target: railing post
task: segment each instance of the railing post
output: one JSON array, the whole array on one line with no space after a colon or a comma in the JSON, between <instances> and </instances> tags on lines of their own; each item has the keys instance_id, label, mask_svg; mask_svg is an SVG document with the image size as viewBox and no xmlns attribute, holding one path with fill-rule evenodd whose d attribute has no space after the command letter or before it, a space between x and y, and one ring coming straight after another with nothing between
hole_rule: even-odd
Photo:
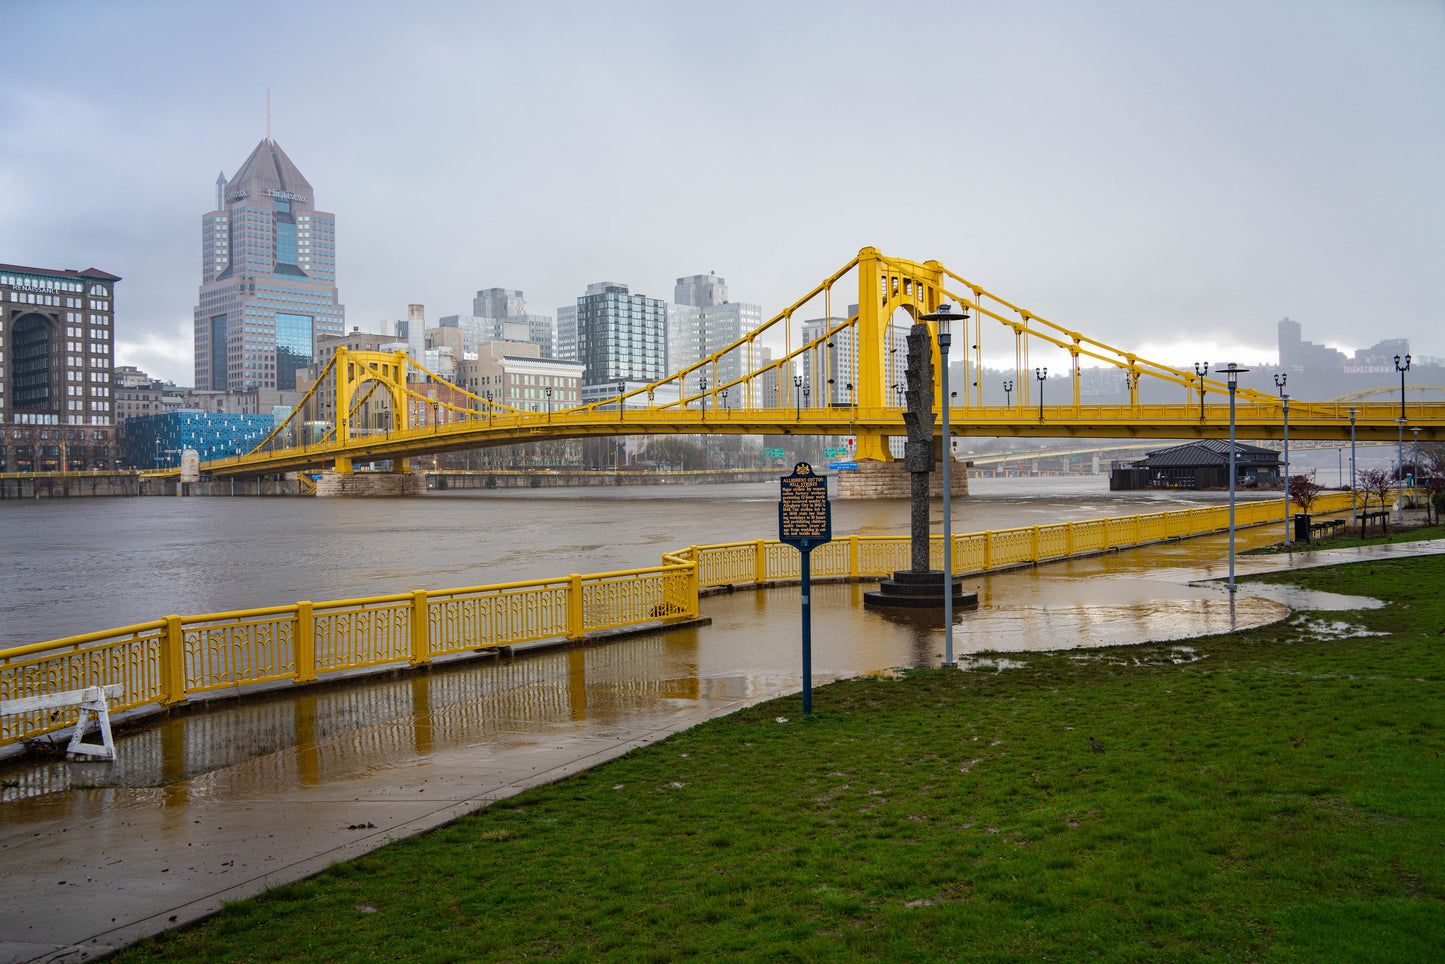
<instances>
[{"instance_id":1,"label":"railing post","mask_svg":"<svg viewBox=\"0 0 1445 964\"><path fill-rule=\"evenodd\" d=\"M316 664L313 605L309 600L297 603L296 623L293 633L293 641L295 661L293 682L298 683L314 681L317 677L315 668Z\"/></svg>"},{"instance_id":2,"label":"railing post","mask_svg":"<svg viewBox=\"0 0 1445 964\"><path fill-rule=\"evenodd\" d=\"M1074 522L1069 522L1065 524L1066 530L1066 551L1065 555L1071 557L1074 553L1075 544L1074 533Z\"/></svg>"},{"instance_id":3,"label":"railing post","mask_svg":"<svg viewBox=\"0 0 1445 964\"><path fill-rule=\"evenodd\" d=\"M1040 560L1040 527L1036 525L1031 528L1031 553L1032 561L1036 563Z\"/></svg>"},{"instance_id":4,"label":"railing post","mask_svg":"<svg viewBox=\"0 0 1445 964\"><path fill-rule=\"evenodd\" d=\"M992 567L992 540L993 534L992 530L985 530L983 534L983 570L990 570Z\"/></svg>"},{"instance_id":5,"label":"railing post","mask_svg":"<svg viewBox=\"0 0 1445 964\"><path fill-rule=\"evenodd\" d=\"M412 592L411 613L411 652L410 661L413 666L430 662L429 642L428 598L425 590L417 590Z\"/></svg>"},{"instance_id":6,"label":"railing post","mask_svg":"<svg viewBox=\"0 0 1445 964\"><path fill-rule=\"evenodd\" d=\"M849 556L848 573L850 578L858 578L860 574L858 537L855 535L848 536L848 550Z\"/></svg>"},{"instance_id":7,"label":"railing post","mask_svg":"<svg viewBox=\"0 0 1445 964\"><path fill-rule=\"evenodd\" d=\"M160 640L160 687L162 702L167 705L184 702L186 698L184 674L184 640L180 615L171 615L164 618L164 633Z\"/></svg>"},{"instance_id":8,"label":"railing post","mask_svg":"<svg viewBox=\"0 0 1445 964\"><path fill-rule=\"evenodd\" d=\"M584 593L581 574L573 574L568 576L567 611L567 639L574 641L583 640L585 633L583 597Z\"/></svg>"},{"instance_id":9,"label":"railing post","mask_svg":"<svg viewBox=\"0 0 1445 964\"><path fill-rule=\"evenodd\" d=\"M754 583L761 586L766 580L766 549L764 540L755 540L754 569Z\"/></svg>"},{"instance_id":10,"label":"railing post","mask_svg":"<svg viewBox=\"0 0 1445 964\"><path fill-rule=\"evenodd\" d=\"M1140 545L1142 540L1142 518L1138 515L1133 516L1133 545L1136 546Z\"/></svg>"},{"instance_id":11,"label":"railing post","mask_svg":"<svg viewBox=\"0 0 1445 964\"><path fill-rule=\"evenodd\" d=\"M694 558L692 571L688 580L689 592L689 611L687 615L691 618L697 618L700 614L700 581L699 577L700 563Z\"/></svg>"}]
</instances>

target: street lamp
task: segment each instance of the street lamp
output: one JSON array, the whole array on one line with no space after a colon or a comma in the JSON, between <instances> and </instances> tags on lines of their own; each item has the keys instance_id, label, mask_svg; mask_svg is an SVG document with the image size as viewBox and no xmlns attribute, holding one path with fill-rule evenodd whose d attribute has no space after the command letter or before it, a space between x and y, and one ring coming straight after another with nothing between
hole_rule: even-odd
<instances>
[{"instance_id":1,"label":"street lamp","mask_svg":"<svg viewBox=\"0 0 1445 964\"><path fill-rule=\"evenodd\" d=\"M705 376L699 376L699 388L702 416L705 420L707 398L706 394L707 390L708 382Z\"/></svg>"},{"instance_id":2,"label":"street lamp","mask_svg":"<svg viewBox=\"0 0 1445 964\"><path fill-rule=\"evenodd\" d=\"M903 386L899 383L894 383L893 387L897 401L897 407L902 408L903 406L902 396L903 392Z\"/></svg>"},{"instance_id":3,"label":"street lamp","mask_svg":"<svg viewBox=\"0 0 1445 964\"><path fill-rule=\"evenodd\" d=\"M1236 592L1235 577L1235 517L1236 471L1235 414L1235 399L1239 374L1249 371L1238 367L1231 361L1225 370L1230 398L1230 445L1229 468L1230 480L1229 497L1230 501L1229 524L1229 577L1228 586L1230 594Z\"/></svg>"},{"instance_id":4,"label":"street lamp","mask_svg":"<svg viewBox=\"0 0 1445 964\"><path fill-rule=\"evenodd\" d=\"M1006 407L1011 404L1011 393L1014 388L1014 382L1011 380L1003 380L1002 387L1006 394Z\"/></svg>"},{"instance_id":5,"label":"street lamp","mask_svg":"<svg viewBox=\"0 0 1445 964\"><path fill-rule=\"evenodd\" d=\"M619 379L617 383L618 398L619 420L623 419L623 394L625 390L625 380Z\"/></svg>"},{"instance_id":6,"label":"street lamp","mask_svg":"<svg viewBox=\"0 0 1445 964\"><path fill-rule=\"evenodd\" d=\"M1395 369L1400 373L1401 383L1401 399L1399 425L1398 456L1398 470L1397 474L1400 485L1403 489L1403 434L1405 423L1405 373L1410 369L1411 356L1407 353L1404 357L1404 363L1402 368L1400 356L1396 355L1394 359Z\"/></svg>"},{"instance_id":7,"label":"street lamp","mask_svg":"<svg viewBox=\"0 0 1445 964\"><path fill-rule=\"evenodd\" d=\"M1209 372L1209 363L1206 361L1202 363L1194 363L1194 367L1198 380L1198 387L1200 398L1200 420L1204 421L1204 401L1206 388L1204 378Z\"/></svg>"},{"instance_id":8,"label":"street lamp","mask_svg":"<svg viewBox=\"0 0 1445 964\"><path fill-rule=\"evenodd\" d=\"M1283 406L1284 431L1284 504L1285 543L1287 547L1291 542L1290 513L1289 511L1290 501L1289 487L1290 483L1289 464L1289 427L1288 423L1289 405L1289 396L1283 392L1287 381L1287 373L1275 373L1274 380L1279 391Z\"/></svg>"},{"instance_id":9,"label":"street lamp","mask_svg":"<svg viewBox=\"0 0 1445 964\"><path fill-rule=\"evenodd\" d=\"M1356 452L1356 418L1358 410L1353 408L1349 410L1351 426L1351 478L1352 514L1357 527L1360 523L1358 514L1356 493L1357 487Z\"/></svg>"},{"instance_id":10,"label":"street lamp","mask_svg":"<svg viewBox=\"0 0 1445 964\"><path fill-rule=\"evenodd\" d=\"M952 399L949 390L948 354L951 343L951 323L958 320L966 325L968 314L966 307L956 314L950 304L942 303L936 312L923 315L921 320L937 322L937 341L941 357L941 392L945 402L942 413L943 450L942 467L944 566L945 666L956 666L953 655L953 585L951 511L951 489L950 468L951 456L950 411Z\"/></svg>"},{"instance_id":11,"label":"street lamp","mask_svg":"<svg viewBox=\"0 0 1445 964\"><path fill-rule=\"evenodd\" d=\"M1411 476L1412 482L1412 501L1418 509L1419 504L1418 491L1418 477L1420 469L1419 450L1419 439L1420 427L1413 427L1414 439L1414 452L1412 472ZM1426 518L1428 524L1429 514L1427 509Z\"/></svg>"},{"instance_id":12,"label":"street lamp","mask_svg":"<svg viewBox=\"0 0 1445 964\"><path fill-rule=\"evenodd\" d=\"M547 406L548 420L551 421L552 411L552 398L553 390L551 386L544 387L544 393L547 400Z\"/></svg>"},{"instance_id":13,"label":"street lamp","mask_svg":"<svg viewBox=\"0 0 1445 964\"><path fill-rule=\"evenodd\" d=\"M1047 376L1047 367L1035 368L1035 376L1039 383L1039 419L1042 423L1044 416L1044 386Z\"/></svg>"},{"instance_id":14,"label":"street lamp","mask_svg":"<svg viewBox=\"0 0 1445 964\"><path fill-rule=\"evenodd\" d=\"M800 420L801 416L801 398L800 391L803 381L803 377L799 374L795 374L793 381L795 388L795 420Z\"/></svg>"}]
</instances>

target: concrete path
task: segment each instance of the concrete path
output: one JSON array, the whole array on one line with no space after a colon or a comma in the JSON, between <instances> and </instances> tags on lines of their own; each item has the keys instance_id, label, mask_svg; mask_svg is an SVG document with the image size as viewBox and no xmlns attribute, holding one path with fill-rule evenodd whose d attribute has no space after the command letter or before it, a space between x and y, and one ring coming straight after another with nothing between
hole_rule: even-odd
<instances>
[{"instance_id":1,"label":"concrete path","mask_svg":"<svg viewBox=\"0 0 1445 964\"><path fill-rule=\"evenodd\" d=\"M150 788L75 789L93 763L59 765L66 776L55 791L0 804L0 963L88 961L139 939L214 913L221 905L315 873L402 837L430 829L528 788L574 774L703 721L797 688L795 677L750 678L740 687L736 678L694 667L645 692L637 687L607 712L569 712L565 706L537 714L522 695L540 676L491 684L484 739L437 740L438 749L416 752L417 720L408 718L404 740L394 720L383 719L330 736L322 732L303 746L280 745L243 761ZM1238 574L1445 553L1445 540L1236 559ZM217 713L183 717L165 725L199 730L184 739L224 740ZM150 730L118 740L121 757L165 753L165 741ZM1170 580L1222 579L1227 567L1215 562L1170 571ZM575 651L544 670L555 695ZM445 728L452 708L439 706L425 727ZM608 685L626 690L629 667L618 664ZM586 685L597 686L595 666Z\"/></svg>"}]
</instances>

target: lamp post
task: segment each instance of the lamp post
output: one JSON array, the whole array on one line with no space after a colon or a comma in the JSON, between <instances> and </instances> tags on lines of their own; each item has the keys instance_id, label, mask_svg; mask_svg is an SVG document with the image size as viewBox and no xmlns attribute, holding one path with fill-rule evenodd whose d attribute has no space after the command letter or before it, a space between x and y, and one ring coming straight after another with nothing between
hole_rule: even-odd
<instances>
[{"instance_id":1,"label":"lamp post","mask_svg":"<svg viewBox=\"0 0 1445 964\"><path fill-rule=\"evenodd\" d=\"M1289 426L1288 422L1289 406L1289 396L1283 392L1287 381L1287 373L1276 373L1273 378L1279 391L1283 406L1284 432L1284 507L1285 543L1288 547L1291 541L1290 514L1289 510L1290 500L1289 486L1290 482L1289 465Z\"/></svg>"},{"instance_id":2,"label":"lamp post","mask_svg":"<svg viewBox=\"0 0 1445 964\"><path fill-rule=\"evenodd\" d=\"M899 383L894 383L892 387L895 393L897 401L897 407L902 408L903 404L902 398L903 392L903 386Z\"/></svg>"},{"instance_id":3,"label":"lamp post","mask_svg":"<svg viewBox=\"0 0 1445 964\"><path fill-rule=\"evenodd\" d=\"M1006 394L1006 407L1011 404L1011 393L1014 387L1014 382L1011 380L1003 380L1002 387Z\"/></svg>"},{"instance_id":4,"label":"lamp post","mask_svg":"<svg viewBox=\"0 0 1445 964\"><path fill-rule=\"evenodd\" d=\"M949 391L948 355L951 344L951 323L956 320L966 325L969 316L965 306L960 313L955 313L950 303L942 303L936 312L923 315L922 320L936 322L938 344L941 357L941 392L944 402L942 413L943 453L942 461L944 572L945 660L943 666L956 666L953 651L953 592L950 465L951 461L950 412L952 405L952 397Z\"/></svg>"},{"instance_id":5,"label":"lamp post","mask_svg":"<svg viewBox=\"0 0 1445 964\"><path fill-rule=\"evenodd\" d=\"M1359 524L1356 490L1357 490L1356 449L1356 418L1358 410L1353 408L1349 410L1351 429L1351 478L1352 514L1358 527Z\"/></svg>"},{"instance_id":6,"label":"lamp post","mask_svg":"<svg viewBox=\"0 0 1445 964\"><path fill-rule=\"evenodd\" d=\"M1204 378L1209 372L1209 363L1206 361L1202 363L1195 363L1194 367L1198 380L1198 389L1200 397L1200 420L1204 421L1204 401L1206 388Z\"/></svg>"},{"instance_id":7,"label":"lamp post","mask_svg":"<svg viewBox=\"0 0 1445 964\"><path fill-rule=\"evenodd\" d=\"M803 377L799 374L795 374L793 380L795 391L795 419L800 421L801 415L801 395L800 391L803 381Z\"/></svg>"},{"instance_id":8,"label":"lamp post","mask_svg":"<svg viewBox=\"0 0 1445 964\"><path fill-rule=\"evenodd\" d=\"M619 379L617 383L618 398L619 420L623 419L623 394L625 390L625 380Z\"/></svg>"},{"instance_id":9,"label":"lamp post","mask_svg":"<svg viewBox=\"0 0 1445 964\"><path fill-rule=\"evenodd\" d=\"M728 409L728 404L727 400L728 396L728 391L725 387L720 393L725 413Z\"/></svg>"},{"instance_id":10,"label":"lamp post","mask_svg":"<svg viewBox=\"0 0 1445 964\"><path fill-rule=\"evenodd\" d=\"M1042 423L1044 416L1044 386L1047 376L1047 367L1035 368L1035 376L1039 383L1039 419Z\"/></svg>"},{"instance_id":11,"label":"lamp post","mask_svg":"<svg viewBox=\"0 0 1445 964\"><path fill-rule=\"evenodd\" d=\"M1419 451L1419 439L1420 427L1413 427L1412 431L1414 435L1414 450L1412 471L1411 475L1412 483L1412 501L1418 509L1419 504L1418 491L1418 477L1420 468ZM1429 514L1427 510L1427 522L1428 524Z\"/></svg>"},{"instance_id":12,"label":"lamp post","mask_svg":"<svg viewBox=\"0 0 1445 964\"><path fill-rule=\"evenodd\" d=\"M1239 374L1249 371L1238 367L1231 361L1225 370L1230 398L1230 443L1229 466L1230 481L1229 496L1229 572L1228 589L1231 594L1236 591L1235 578L1235 518L1236 472L1235 413L1235 399Z\"/></svg>"},{"instance_id":13,"label":"lamp post","mask_svg":"<svg viewBox=\"0 0 1445 964\"><path fill-rule=\"evenodd\" d=\"M1400 356L1396 355L1394 359L1395 369L1400 373L1401 383L1401 399L1399 423L1398 456L1398 463L1397 477L1402 490L1404 481L1403 470L1403 435L1405 423L1405 373L1410 369L1411 357L1408 353L1404 358L1404 363L1402 368Z\"/></svg>"},{"instance_id":14,"label":"lamp post","mask_svg":"<svg viewBox=\"0 0 1445 964\"><path fill-rule=\"evenodd\" d=\"M706 410L708 379L704 376L699 376L699 385L700 401L702 417L705 419L706 415Z\"/></svg>"},{"instance_id":15,"label":"lamp post","mask_svg":"<svg viewBox=\"0 0 1445 964\"><path fill-rule=\"evenodd\" d=\"M547 400L547 407L548 421L551 421L552 411L552 398L553 390L551 386L544 387L544 393Z\"/></svg>"}]
</instances>

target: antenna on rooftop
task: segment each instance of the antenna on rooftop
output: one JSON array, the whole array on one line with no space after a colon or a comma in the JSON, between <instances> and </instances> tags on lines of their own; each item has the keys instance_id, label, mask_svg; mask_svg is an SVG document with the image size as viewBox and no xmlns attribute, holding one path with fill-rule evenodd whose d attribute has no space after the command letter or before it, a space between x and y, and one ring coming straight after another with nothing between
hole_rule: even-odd
<instances>
[{"instance_id":1,"label":"antenna on rooftop","mask_svg":"<svg viewBox=\"0 0 1445 964\"><path fill-rule=\"evenodd\" d=\"M270 134L270 90L268 85L266 92L266 139L269 144L271 139Z\"/></svg>"}]
</instances>

